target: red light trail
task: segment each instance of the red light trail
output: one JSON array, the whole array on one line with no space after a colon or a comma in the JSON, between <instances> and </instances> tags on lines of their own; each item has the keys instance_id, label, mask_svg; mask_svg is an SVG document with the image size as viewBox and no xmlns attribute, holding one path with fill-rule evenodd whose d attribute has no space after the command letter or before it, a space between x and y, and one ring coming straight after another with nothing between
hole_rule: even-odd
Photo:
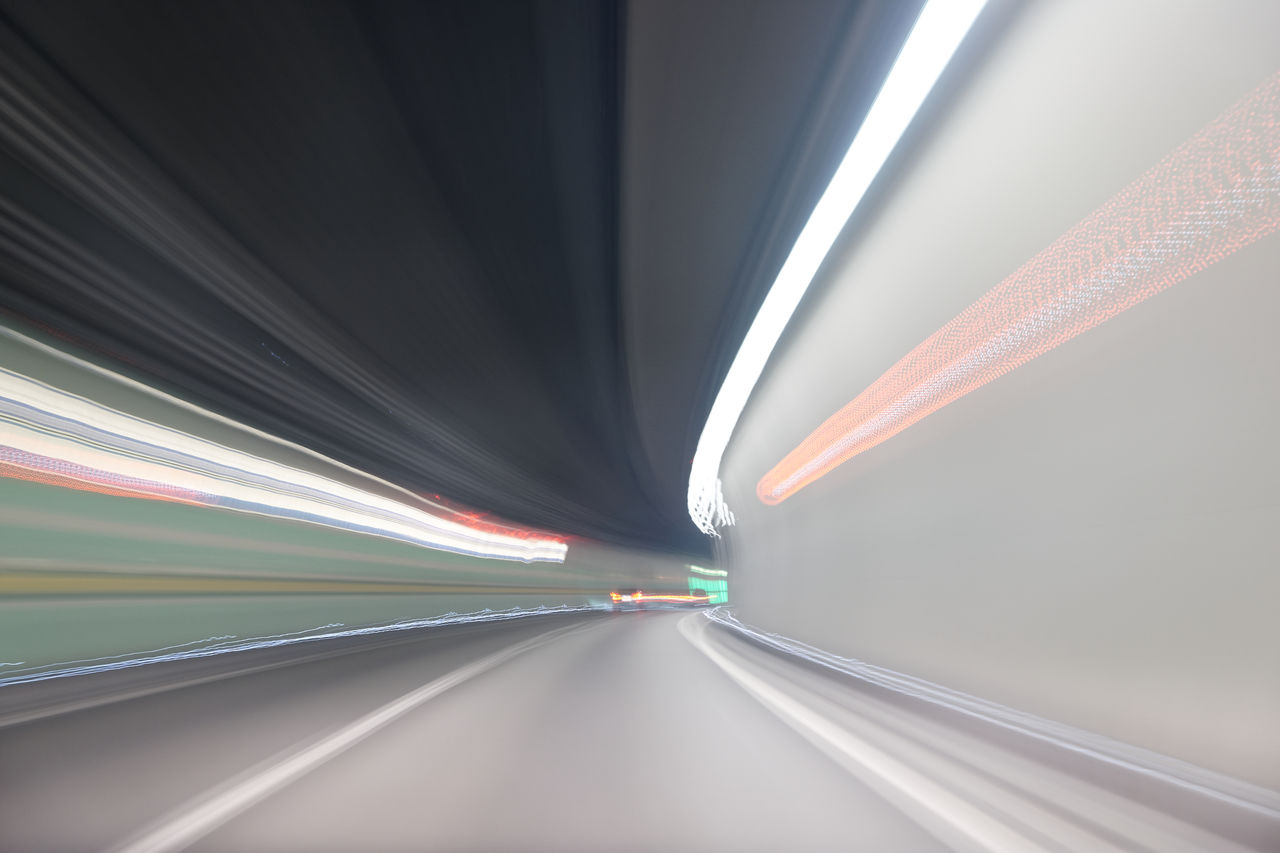
<instances>
[{"instance_id":1,"label":"red light trail","mask_svg":"<svg viewBox=\"0 0 1280 853\"><path fill-rule=\"evenodd\" d=\"M756 494L767 505L781 502L858 454L877 445L948 404L1185 279L1280 228L1280 77L1279 73L1203 129L1142 176L929 337L806 438L759 481Z\"/></svg>"}]
</instances>

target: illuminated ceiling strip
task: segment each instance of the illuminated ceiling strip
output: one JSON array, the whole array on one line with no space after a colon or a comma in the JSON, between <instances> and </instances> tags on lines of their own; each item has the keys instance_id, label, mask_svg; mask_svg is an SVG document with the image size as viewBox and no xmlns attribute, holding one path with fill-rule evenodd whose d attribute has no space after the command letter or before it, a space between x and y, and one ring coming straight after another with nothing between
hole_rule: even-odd
<instances>
[{"instance_id":1,"label":"illuminated ceiling strip","mask_svg":"<svg viewBox=\"0 0 1280 853\"><path fill-rule=\"evenodd\" d=\"M500 532L472 527L460 516L441 517L418 507L304 470L285 465L120 412L8 370L0 369L0 473L74 488L198 504L303 521L398 540L430 548L494 559L563 562L568 546L557 539L520 532Z\"/></svg>"},{"instance_id":2,"label":"illuminated ceiling strip","mask_svg":"<svg viewBox=\"0 0 1280 853\"><path fill-rule=\"evenodd\" d=\"M718 393L698 442L689 480L688 510L696 526L714 536L715 527L733 522L720 493L719 471L722 457L748 399L788 321L836 239L985 4L985 0L930 0L922 11L884 83L835 174L803 228L748 331Z\"/></svg>"},{"instance_id":3,"label":"illuminated ceiling strip","mask_svg":"<svg viewBox=\"0 0 1280 853\"><path fill-rule=\"evenodd\" d=\"M715 577L727 577L727 570L719 570L709 569L687 563L687 568L691 571L698 574Z\"/></svg>"},{"instance_id":4,"label":"illuminated ceiling strip","mask_svg":"<svg viewBox=\"0 0 1280 853\"><path fill-rule=\"evenodd\" d=\"M1280 77L1278 73L927 339L817 429L760 480L756 492L763 502L775 505L854 456L882 442L953 401L1181 281L1280 228Z\"/></svg>"}]
</instances>

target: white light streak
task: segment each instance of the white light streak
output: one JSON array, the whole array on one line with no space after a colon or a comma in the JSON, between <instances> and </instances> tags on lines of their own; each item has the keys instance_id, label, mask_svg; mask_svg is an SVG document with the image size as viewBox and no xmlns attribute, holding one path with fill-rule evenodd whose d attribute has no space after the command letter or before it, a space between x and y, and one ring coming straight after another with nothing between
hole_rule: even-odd
<instances>
[{"instance_id":1,"label":"white light streak","mask_svg":"<svg viewBox=\"0 0 1280 853\"><path fill-rule=\"evenodd\" d=\"M715 528L734 521L722 498L719 476L721 459L748 399L782 333L830 249L985 4L986 0L930 0L918 19L838 169L801 232L748 331L713 404L696 449L689 480L688 509L695 524L708 535L716 535Z\"/></svg>"},{"instance_id":2,"label":"white light streak","mask_svg":"<svg viewBox=\"0 0 1280 853\"><path fill-rule=\"evenodd\" d=\"M382 495L154 423L58 389L21 374L0 368L0 462L108 486L118 486L157 496L180 494L182 500L239 511L288 518L389 538L441 550L503 560L563 562L568 546L553 538L477 528Z\"/></svg>"}]
</instances>

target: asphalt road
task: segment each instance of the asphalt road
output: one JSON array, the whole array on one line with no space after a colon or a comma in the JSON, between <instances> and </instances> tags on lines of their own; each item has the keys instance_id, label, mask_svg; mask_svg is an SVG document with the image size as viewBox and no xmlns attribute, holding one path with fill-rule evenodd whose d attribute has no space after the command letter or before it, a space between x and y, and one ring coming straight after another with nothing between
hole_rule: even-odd
<instances>
[{"instance_id":1,"label":"asphalt road","mask_svg":"<svg viewBox=\"0 0 1280 853\"><path fill-rule=\"evenodd\" d=\"M46 695L46 716L15 690L0 691L0 712L23 705L0 729L0 850L127 850L814 850L1197 850L1268 849L1276 823L1146 800L1127 786L935 712L840 682L712 627L700 614L648 612L607 616L542 617L314 649L241 656L214 672L174 668L163 682L102 684L89 696ZM107 702L113 688L135 698Z\"/></svg>"}]
</instances>

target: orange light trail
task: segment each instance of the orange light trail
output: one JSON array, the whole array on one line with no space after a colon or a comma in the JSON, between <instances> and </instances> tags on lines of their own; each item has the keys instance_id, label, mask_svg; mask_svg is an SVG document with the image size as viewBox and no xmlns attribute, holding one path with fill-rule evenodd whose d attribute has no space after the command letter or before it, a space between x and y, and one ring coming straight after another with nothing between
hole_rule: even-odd
<instances>
[{"instance_id":1,"label":"orange light trail","mask_svg":"<svg viewBox=\"0 0 1280 853\"><path fill-rule=\"evenodd\" d=\"M622 603L625 597L629 595L631 603L650 601L657 602L678 603L709 602L711 597L708 593L704 595L678 594L646 593L640 591L624 594L613 590L609 595L614 604Z\"/></svg>"},{"instance_id":2,"label":"orange light trail","mask_svg":"<svg viewBox=\"0 0 1280 853\"><path fill-rule=\"evenodd\" d=\"M950 403L1217 262L1280 228L1280 74L1276 74L902 358L875 382L816 429L757 483L757 495L765 504L777 504L855 456L875 446Z\"/></svg>"},{"instance_id":3,"label":"orange light trail","mask_svg":"<svg viewBox=\"0 0 1280 853\"><path fill-rule=\"evenodd\" d=\"M634 596L634 600L639 601L657 601L678 603L682 603L700 601L709 601L710 595L703 595L699 596L684 594L648 594L637 592Z\"/></svg>"}]
</instances>

